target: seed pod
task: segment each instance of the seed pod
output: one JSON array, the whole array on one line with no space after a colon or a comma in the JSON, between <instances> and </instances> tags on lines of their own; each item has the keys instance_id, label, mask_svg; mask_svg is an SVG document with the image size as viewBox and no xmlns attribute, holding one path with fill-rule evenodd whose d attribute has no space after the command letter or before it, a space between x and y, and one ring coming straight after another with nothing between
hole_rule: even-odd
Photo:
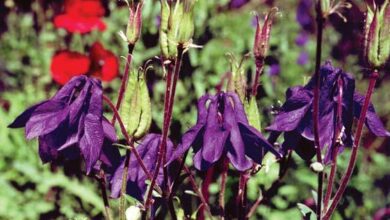
<instances>
[{"instance_id":1,"label":"seed pod","mask_svg":"<svg viewBox=\"0 0 390 220\"><path fill-rule=\"evenodd\" d=\"M194 30L193 10L194 2L194 0L187 0L182 3L183 11L183 13L180 24L180 27L178 31L178 35L177 39L179 44L185 44L191 41L192 36L193 38Z\"/></svg>"},{"instance_id":2,"label":"seed pod","mask_svg":"<svg viewBox=\"0 0 390 220\"><path fill-rule=\"evenodd\" d=\"M261 123L259 111L256 100L254 96L250 96L252 97L246 102L245 103L245 111L247 115L249 123L249 124L255 128L260 131L261 129Z\"/></svg>"},{"instance_id":3,"label":"seed pod","mask_svg":"<svg viewBox=\"0 0 390 220\"><path fill-rule=\"evenodd\" d=\"M246 57L242 58L240 62L237 62L235 58L232 54L228 54L230 63L231 65L231 75L230 79L228 83L228 91L234 92L237 93L240 98L241 102L244 103L246 99L246 89L247 85L245 73L245 69L243 64L246 58Z\"/></svg>"},{"instance_id":4,"label":"seed pod","mask_svg":"<svg viewBox=\"0 0 390 220\"><path fill-rule=\"evenodd\" d=\"M257 26L253 50L254 55L256 59L264 59L267 54L270 35L271 30L273 21L275 15L278 11L278 8L274 7L269 12L266 16L265 19L263 26L261 26L261 24L260 20L258 16L256 16L257 20Z\"/></svg>"},{"instance_id":5,"label":"seed pod","mask_svg":"<svg viewBox=\"0 0 390 220\"><path fill-rule=\"evenodd\" d=\"M138 139L142 138L148 131L150 127L152 119L151 110L151 104L146 82L145 78L143 73L139 74L133 71L129 76L127 86L124 95L123 103L120 112L123 122L128 133L135 138Z\"/></svg>"},{"instance_id":6,"label":"seed pod","mask_svg":"<svg viewBox=\"0 0 390 220\"><path fill-rule=\"evenodd\" d=\"M160 31L160 46L162 53L162 54L166 59L169 55L168 42L168 28L170 12L170 7L167 1L162 0L161 3L161 12Z\"/></svg>"},{"instance_id":7,"label":"seed pod","mask_svg":"<svg viewBox=\"0 0 390 220\"><path fill-rule=\"evenodd\" d=\"M365 34L365 39L364 52L365 58L369 65L374 68L379 68L383 66L388 60L390 56L390 5L389 0L385 0L382 5L378 5L374 4L367 7L368 8L366 17Z\"/></svg>"}]
</instances>

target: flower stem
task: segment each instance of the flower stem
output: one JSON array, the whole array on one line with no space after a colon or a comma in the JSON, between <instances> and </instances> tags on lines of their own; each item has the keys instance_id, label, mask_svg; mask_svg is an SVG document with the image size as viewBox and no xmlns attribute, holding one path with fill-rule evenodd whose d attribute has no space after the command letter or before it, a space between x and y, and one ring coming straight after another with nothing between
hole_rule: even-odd
<instances>
[{"instance_id":1,"label":"flower stem","mask_svg":"<svg viewBox=\"0 0 390 220\"><path fill-rule=\"evenodd\" d=\"M117 101L116 106L117 111L119 111L121 104L121 103L123 99L124 93L126 89L127 83L129 76L129 70L131 66L132 60L132 55L134 47L134 45L129 44L128 47L128 52L125 67L123 77L121 81L120 89L119 90L118 97ZM114 115L111 122L114 126L115 124L116 119L115 115Z\"/></svg>"},{"instance_id":2,"label":"flower stem","mask_svg":"<svg viewBox=\"0 0 390 220\"><path fill-rule=\"evenodd\" d=\"M324 20L325 20L322 14L321 5L321 0L318 0L316 5L317 23L317 34L316 57L314 78L316 80L316 84L314 89L313 112L313 118L314 138L316 153L317 162L322 163L322 159L320 142L319 133L319 103L320 83L321 85L320 78L320 70L322 47L322 43ZM323 187L323 183L324 171L318 173L318 183L317 196L318 194L316 210L318 220L321 220L322 200Z\"/></svg>"},{"instance_id":3,"label":"flower stem","mask_svg":"<svg viewBox=\"0 0 390 220\"><path fill-rule=\"evenodd\" d=\"M126 197L127 179L129 166L130 158L130 151L128 150L126 150L125 161L124 167L122 175L122 183L121 188L120 199L119 208L120 220L124 220L126 219L125 215L126 207ZM133 141L131 138L131 142L133 145Z\"/></svg>"},{"instance_id":4,"label":"flower stem","mask_svg":"<svg viewBox=\"0 0 390 220\"><path fill-rule=\"evenodd\" d=\"M165 165L166 157L166 144L168 136L168 133L171 121L176 86L180 71L181 63L183 55L183 49L182 45L178 45L178 55L176 60L170 62L167 67L168 67L167 75L166 90L164 100L164 114L162 134L162 139L159 147L158 158L154 173L148 193L145 202L145 209L147 210L151 204L152 200L152 190L156 182L160 167ZM164 172L164 179L166 179L167 172ZM165 193L168 195L170 193Z\"/></svg>"},{"instance_id":5,"label":"flower stem","mask_svg":"<svg viewBox=\"0 0 390 220\"><path fill-rule=\"evenodd\" d=\"M264 59L262 58L257 58L257 57L255 58L256 70L255 78L254 80L252 90L252 96L255 97L256 97L257 93L257 89L259 85L259 79L262 73L264 66Z\"/></svg>"},{"instance_id":6,"label":"flower stem","mask_svg":"<svg viewBox=\"0 0 390 220\"><path fill-rule=\"evenodd\" d=\"M245 213L246 213L246 206L245 202L246 192L246 184L249 178L248 175L250 175L246 172L248 171L240 173L240 177L239 182L238 192L236 200L238 211L237 213L238 219L246 219Z\"/></svg>"},{"instance_id":7,"label":"flower stem","mask_svg":"<svg viewBox=\"0 0 390 220\"><path fill-rule=\"evenodd\" d=\"M111 208L110 207L108 198L106 188L106 181L105 174L103 170L100 170L99 173L99 177L97 178L102 195L102 197L104 205L104 215L106 220L112 220Z\"/></svg>"},{"instance_id":8,"label":"flower stem","mask_svg":"<svg viewBox=\"0 0 390 220\"><path fill-rule=\"evenodd\" d=\"M366 94L364 102L358 122L354 142L352 149L350 160L346 171L341 180L340 186L339 187L328 210L326 212L324 216L323 220L329 220L341 198L344 192L351 177L356 163L358 150L359 145L362 134L363 126L366 120L366 116L367 112L370 102L371 98L378 76L378 71L375 69L370 77L370 81Z\"/></svg>"},{"instance_id":9,"label":"flower stem","mask_svg":"<svg viewBox=\"0 0 390 220\"><path fill-rule=\"evenodd\" d=\"M192 173L187 166L184 165L184 170L187 174L193 189L200 199L203 206L206 210L210 218L208 219L213 219L210 208L207 202L196 183L194 177Z\"/></svg>"},{"instance_id":10,"label":"flower stem","mask_svg":"<svg viewBox=\"0 0 390 220\"><path fill-rule=\"evenodd\" d=\"M323 206L324 204L323 213L328 208L328 204L330 199L332 195L334 179L337 169L337 162L338 150L340 146L341 142L342 122L342 108L343 108L342 104L343 92L344 92L343 87L343 83L341 78L337 79L338 86L337 107L336 123L334 135L333 139L332 144L333 147L331 148L332 152L332 162L330 174L326 191Z\"/></svg>"}]
</instances>

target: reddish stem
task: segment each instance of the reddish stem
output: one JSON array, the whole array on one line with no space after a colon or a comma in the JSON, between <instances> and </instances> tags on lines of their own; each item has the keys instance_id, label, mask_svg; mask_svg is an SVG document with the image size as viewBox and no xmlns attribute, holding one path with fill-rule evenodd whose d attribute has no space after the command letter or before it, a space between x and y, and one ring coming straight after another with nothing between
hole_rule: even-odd
<instances>
[{"instance_id":1,"label":"reddish stem","mask_svg":"<svg viewBox=\"0 0 390 220\"><path fill-rule=\"evenodd\" d=\"M313 119L314 137L314 141L316 150L316 154L317 162L322 163L322 159L320 142L319 133L319 99L321 82L320 81L320 68L322 47L323 27L324 19L322 15L321 4L321 0L319 0L316 5L317 21L317 34L316 57L314 78L316 80L316 84L314 89L313 108ZM318 176L318 185L317 194L318 194L316 211L318 220L321 220L321 213L323 186L323 181L324 173L319 171Z\"/></svg>"},{"instance_id":2,"label":"reddish stem","mask_svg":"<svg viewBox=\"0 0 390 220\"><path fill-rule=\"evenodd\" d=\"M259 85L259 79L262 73L264 66L264 59L262 58L255 57L256 71L255 78L253 83L252 92L252 96L255 97L256 97L257 93L257 89Z\"/></svg>"},{"instance_id":3,"label":"reddish stem","mask_svg":"<svg viewBox=\"0 0 390 220\"><path fill-rule=\"evenodd\" d=\"M121 81L121 83L118 95L118 99L116 104L116 108L118 112L119 111L121 104L121 103L123 99L124 93L126 89L127 83L129 76L129 70L131 66L132 60L132 54L134 47L134 45L129 45L128 48L128 52L125 67L123 77ZM115 124L116 119L115 115L114 115L111 122L114 126Z\"/></svg>"},{"instance_id":4,"label":"reddish stem","mask_svg":"<svg viewBox=\"0 0 390 220\"><path fill-rule=\"evenodd\" d=\"M224 158L222 162L223 169L221 175L221 181L220 186L221 184L221 189L219 195L219 205L221 218L224 219L225 213L225 208L224 210L225 203L225 199L224 195L225 195L226 186L227 174L229 166L229 160L228 158Z\"/></svg>"},{"instance_id":5,"label":"reddish stem","mask_svg":"<svg viewBox=\"0 0 390 220\"><path fill-rule=\"evenodd\" d=\"M168 133L171 121L176 86L180 71L181 61L183 53L183 48L179 44L178 48L178 52L179 56L177 57L175 61L171 61L168 66L166 89L164 100L164 114L162 135L162 139L159 147L158 158L153 177L146 199L145 204L145 209L147 210L151 203L152 199L152 190L156 182L160 167L165 164L166 158L166 144L168 136ZM164 172L164 178L166 179L167 172ZM166 193L167 195L170 193Z\"/></svg>"},{"instance_id":6,"label":"reddish stem","mask_svg":"<svg viewBox=\"0 0 390 220\"><path fill-rule=\"evenodd\" d=\"M362 134L363 126L365 122L366 118L366 114L369 106L372 94L373 93L377 78L378 78L378 73L375 69L371 76L368 88L366 94L364 102L358 122L354 142L352 149L350 160L346 171L341 180L340 186L339 187L328 210L326 212L324 216L323 220L329 220L333 213L343 194L351 177L356 163L358 150L359 145Z\"/></svg>"}]
</instances>

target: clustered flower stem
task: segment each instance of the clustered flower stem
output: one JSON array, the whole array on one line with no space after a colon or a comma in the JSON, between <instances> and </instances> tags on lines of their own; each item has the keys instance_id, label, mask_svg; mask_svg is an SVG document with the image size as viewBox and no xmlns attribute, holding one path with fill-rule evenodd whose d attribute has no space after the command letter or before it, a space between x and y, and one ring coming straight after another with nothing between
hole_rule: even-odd
<instances>
[{"instance_id":1,"label":"clustered flower stem","mask_svg":"<svg viewBox=\"0 0 390 220\"><path fill-rule=\"evenodd\" d=\"M343 194L352 175L356 162L357 158L358 148L362 134L363 128L366 118L366 116L370 102L371 98L378 76L378 71L374 70L370 77L369 85L366 93L364 102L358 122L354 140L354 143L352 147L352 151L349 163L346 171L343 176L339 187L328 210L326 212L324 216L323 220L329 220L333 213Z\"/></svg>"},{"instance_id":2,"label":"clustered flower stem","mask_svg":"<svg viewBox=\"0 0 390 220\"><path fill-rule=\"evenodd\" d=\"M147 194L145 205L145 210L147 211L152 201L152 190L156 182L157 177L161 166L164 166L166 159L166 144L168 136L168 133L171 121L173 108L174 98L176 89L176 85L179 77L181 64L184 50L183 45L178 45L178 55L175 60L171 60L167 65L167 73L166 88L164 100L164 113L162 135L162 139L160 145L158 154L158 158L153 177L151 183L150 188ZM164 179L166 179L167 174L164 170ZM169 191L168 193L164 193L164 195L170 195Z\"/></svg>"},{"instance_id":3,"label":"clustered flower stem","mask_svg":"<svg viewBox=\"0 0 390 220\"><path fill-rule=\"evenodd\" d=\"M319 133L319 105L320 83L320 70L322 47L322 43L324 19L321 8L321 0L319 0L316 5L317 21L317 39L316 52L315 71L314 76L316 83L314 90L313 111L313 115L314 141L316 150L316 154L317 162L322 163L322 159L320 142ZM316 210L318 220L321 220L321 214L323 183L324 172L318 172L318 183L317 196L318 194Z\"/></svg>"},{"instance_id":4,"label":"clustered flower stem","mask_svg":"<svg viewBox=\"0 0 390 220\"><path fill-rule=\"evenodd\" d=\"M126 149L125 162L122 177L122 181L120 199L119 208L120 218L121 220L125 220L126 201L126 197L125 192L126 194L127 181L128 173L130 158L130 151ZM131 138L130 142L133 144L133 140Z\"/></svg>"}]
</instances>

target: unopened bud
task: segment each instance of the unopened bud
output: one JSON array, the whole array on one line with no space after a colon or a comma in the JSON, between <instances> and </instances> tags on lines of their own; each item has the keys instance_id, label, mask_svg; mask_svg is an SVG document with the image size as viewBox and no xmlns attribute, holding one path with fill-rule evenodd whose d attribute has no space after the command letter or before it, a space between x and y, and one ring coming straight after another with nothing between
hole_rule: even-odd
<instances>
[{"instance_id":1,"label":"unopened bud","mask_svg":"<svg viewBox=\"0 0 390 220\"><path fill-rule=\"evenodd\" d=\"M259 17L260 16L256 16L257 20L257 25L254 44L253 52L256 59L264 59L267 53L268 49L270 34L274 17L277 12L278 12L278 8L274 7L269 12L266 16L265 19L264 23L261 27L261 23Z\"/></svg>"},{"instance_id":2,"label":"unopened bud","mask_svg":"<svg viewBox=\"0 0 390 220\"><path fill-rule=\"evenodd\" d=\"M367 7L368 9L366 17L365 34L365 49L364 47L365 54L365 58L370 66L374 68L378 68L384 65L388 60L390 56L390 5L389 0L385 0L382 5L378 5L374 4Z\"/></svg>"},{"instance_id":3,"label":"unopened bud","mask_svg":"<svg viewBox=\"0 0 390 220\"><path fill-rule=\"evenodd\" d=\"M127 25L126 34L127 40L129 45L133 45L137 42L140 37L142 26L142 13L143 1L141 1L137 3L132 2L129 6L130 15L129 16L129 20Z\"/></svg>"},{"instance_id":4,"label":"unopened bud","mask_svg":"<svg viewBox=\"0 0 390 220\"><path fill-rule=\"evenodd\" d=\"M128 133L135 138L138 139L144 136L148 131L150 127L152 119L151 110L151 104L147 86L143 70L142 68L141 74L134 71L130 74L124 95L123 103L120 112L123 122Z\"/></svg>"},{"instance_id":5,"label":"unopened bud","mask_svg":"<svg viewBox=\"0 0 390 220\"><path fill-rule=\"evenodd\" d=\"M166 59L174 59L177 55L178 51L177 48L179 44L183 45L190 44L194 31L193 12L194 0L185 0L183 1L177 0L176 3L170 3L166 0L161 0L161 13L160 36L160 45L162 52L163 57Z\"/></svg>"}]
</instances>

